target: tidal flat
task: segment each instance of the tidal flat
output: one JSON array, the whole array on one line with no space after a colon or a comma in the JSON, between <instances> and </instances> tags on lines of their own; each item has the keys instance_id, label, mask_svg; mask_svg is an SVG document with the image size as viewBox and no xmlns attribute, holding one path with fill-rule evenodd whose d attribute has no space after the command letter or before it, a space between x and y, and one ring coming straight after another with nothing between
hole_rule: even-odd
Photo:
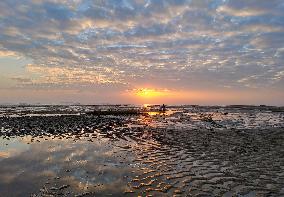
<instances>
[{"instance_id":1,"label":"tidal flat","mask_svg":"<svg viewBox=\"0 0 284 197\"><path fill-rule=\"evenodd\" d=\"M94 110L114 110L137 109L137 106L84 106L80 105L64 106L0 106L0 197L45 196L181 196L284 196L284 108L267 106L168 106L165 113L158 112L154 106L147 106L145 113L129 115L100 115L89 114Z\"/></svg>"}]
</instances>

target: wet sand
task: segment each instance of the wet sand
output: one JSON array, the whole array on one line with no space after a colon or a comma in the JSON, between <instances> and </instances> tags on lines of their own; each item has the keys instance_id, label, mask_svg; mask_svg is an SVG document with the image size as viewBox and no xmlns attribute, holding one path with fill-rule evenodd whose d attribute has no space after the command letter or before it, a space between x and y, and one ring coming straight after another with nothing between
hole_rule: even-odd
<instances>
[{"instance_id":1,"label":"wet sand","mask_svg":"<svg viewBox=\"0 0 284 197\"><path fill-rule=\"evenodd\" d=\"M201 107L197 106L175 107L170 108L166 114L152 113L141 115L122 116L118 115L104 116L87 115L86 112L93 108L81 106L61 109L46 106L45 111L32 106L27 113L24 109L15 108L7 110L3 108L0 120L0 196L129 196L276 196L284 196L284 114L281 108L232 106L228 107ZM46 117L42 114L51 114Z\"/></svg>"}]
</instances>

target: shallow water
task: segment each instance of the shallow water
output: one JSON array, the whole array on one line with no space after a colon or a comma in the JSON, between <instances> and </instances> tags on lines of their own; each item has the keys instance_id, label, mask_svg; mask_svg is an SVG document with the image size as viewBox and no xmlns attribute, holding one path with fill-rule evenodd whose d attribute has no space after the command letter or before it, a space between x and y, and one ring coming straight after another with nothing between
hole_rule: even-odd
<instances>
[{"instance_id":1,"label":"shallow water","mask_svg":"<svg viewBox=\"0 0 284 197\"><path fill-rule=\"evenodd\" d=\"M284 127L283 112L257 108L196 107L192 106L168 108L168 113L151 113L138 116L88 116L84 112L92 110L92 106L75 106L71 108L67 106L44 108L31 107L27 109L14 107L12 113L10 108L3 108L0 124L0 196L133 196L238 196L279 196L284 195Z\"/></svg>"},{"instance_id":2,"label":"shallow water","mask_svg":"<svg viewBox=\"0 0 284 197\"><path fill-rule=\"evenodd\" d=\"M20 138L18 137L11 140L1 139L1 152L0 161L1 165L0 174L0 186L1 196L28 196L31 194L44 194L50 192L58 195L63 194L69 196L86 192L94 192L103 196L110 194L116 195L121 194L128 190L127 183L130 179L136 166L131 163L131 154L126 154L123 152L119 152L117 147L109 143L108 140L100 139L91 142L86 139L81 139L75 142L71 139L54 139L49 137L39 138L34 138L33 144L30 140L33 138L29 137ZM25 143L31 143L28 145Z\"/></svg>"}]
</instances>

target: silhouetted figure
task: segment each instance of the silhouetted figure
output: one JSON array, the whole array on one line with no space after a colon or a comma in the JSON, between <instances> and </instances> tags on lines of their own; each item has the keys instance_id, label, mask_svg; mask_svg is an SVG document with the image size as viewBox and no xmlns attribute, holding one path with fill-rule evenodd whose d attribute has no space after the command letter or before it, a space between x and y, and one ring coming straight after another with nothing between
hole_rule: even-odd
<instances>
[{"instance_id":1,"label":"silhouetted figure","mask_svg":"<svg viewBox=\"0 0 284 197\"><path fill-rule=\"evenodd\" d=\"M164 103L160 108L160 111L165 112L166 111L166 107Z\"/></svg>"}]
</instances>

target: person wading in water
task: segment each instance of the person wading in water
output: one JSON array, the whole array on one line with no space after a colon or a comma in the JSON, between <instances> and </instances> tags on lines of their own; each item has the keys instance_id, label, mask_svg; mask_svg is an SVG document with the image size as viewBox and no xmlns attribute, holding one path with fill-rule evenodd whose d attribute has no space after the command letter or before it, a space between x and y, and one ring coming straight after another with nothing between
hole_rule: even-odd
<instances>
[{"instance_id":1,"label":"person wading in water","mask_svg":"<svg viewBox=\"0 0 284 197\"><path fill-rule=\"evenodd\" d=\"M166 111L166 107L164 103L160 108L160 112L161 111L164 113Z\"/></svg>"}]
</instances>

